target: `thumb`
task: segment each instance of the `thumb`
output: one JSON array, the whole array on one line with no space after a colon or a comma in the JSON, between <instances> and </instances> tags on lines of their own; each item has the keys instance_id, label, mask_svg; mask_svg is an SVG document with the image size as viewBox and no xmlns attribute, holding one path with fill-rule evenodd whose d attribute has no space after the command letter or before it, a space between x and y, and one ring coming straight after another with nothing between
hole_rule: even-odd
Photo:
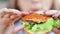
<instances>
[{"instance_id":1,"label":"thumb","mask_svg":"<svg viewBox=\"0 0 60 34\"><path fill-rule=\"evenodd\" d=\"M16 27L14 31L17 32L18 32L24 28L24 25L18 25L20 26Z\"/></svg>"},{"instance_id":2,"label":"thumb","mask_svg":"<svg viewBox=\"0 0 60 34\"><path fill-rule=\"evenodd\" d=\"M47 15L53 15L57 13L59 11L57 10L48 10L44 13Z\"/></svg>"}]
</instances>

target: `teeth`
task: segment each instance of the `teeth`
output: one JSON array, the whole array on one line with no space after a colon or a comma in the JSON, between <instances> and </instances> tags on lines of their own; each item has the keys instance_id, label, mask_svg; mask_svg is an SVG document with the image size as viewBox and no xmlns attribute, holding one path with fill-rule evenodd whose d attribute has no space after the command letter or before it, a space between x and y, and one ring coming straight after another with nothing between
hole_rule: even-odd
<instances>
[{"instance_id":1,"label":"teeth","mask_svg":"<svg viewBox=\"0 0 60 34\"><path fill-rule=\"evenodd\" d=\"M33 2L37 2L41 0L32 0Z\"/></svg>"},{"instance_id":2,"label":"teeth","mask_svg":"<svg viewBox=\"0 0 60 34\"><path fill-rule=\"evenodd\" d=\"M40 11L36 11L35 13L40 14L44 14L45 11L43 10L38 10Z\"/></svg>"},{"instance_id":3,"label":"teeth","mask_svg":"<svg viewBox=\"0 0 60 34\"><path fill-rule=\"evenodd\" d=\"M39 2L41 0L32 0L32 2Z\"/></svg>"}]
</instances>

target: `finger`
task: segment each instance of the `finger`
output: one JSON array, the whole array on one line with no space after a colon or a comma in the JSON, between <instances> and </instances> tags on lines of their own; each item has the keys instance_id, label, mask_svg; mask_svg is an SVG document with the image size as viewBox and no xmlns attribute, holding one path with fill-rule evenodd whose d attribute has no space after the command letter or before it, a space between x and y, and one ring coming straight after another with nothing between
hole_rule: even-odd
<instances>
[{"instance_id":1,"label":"finger","mask_svg":"<svg viewBox=\"0 0 60 34\"><path fill-rule=\"evenodd\" d=\"M9 16L8 14L4 16L2 21L6 23L8 23L10 21Z\"/></svg>"},{"instance_id":2,"label":"finger","mask_svg":"<svg viewBox=\"0 0 60 34\"><path fill-rule=\"evenodd\" d=\"M16 14L12 14L10 17L11 20L15 22L17 20L21 18L21 15L19 15L15 13Z\"/></svg>"},{"instance_id":3,"label":"finger","mask_svg":"<svg viewBox=\"0 0 60 34\"><path fill-rule=\"evenodd\" d=\"M59 18L60 20L60 16L59 14Z\"/></svg>"},{"instance_id":4,"label":"finger","mask_svg":"<svg viewBox=\"0 0 60 34\"><path fill-rule=\"evenodd\" d=\"M52 15L58 12L58 10L48 10L44 13L47 15Z\"/></svg>"},{"instance_id":5,"label":"finger","mask_svg":"<svg viewBox=\"0 0 60 34\"><path fill-rule=\"evenodd\" d=\"M16 21L22 17L18 17L18 15L13 21L15 22Z\"/></svg>"},{"instance_id":6,"label":"finger","mask_svg":"<svg viewBox=\"0 0 60 34\"><path fill-rule=\"evenodd\" d=\"M55 17L58 18L60 14L60 12L58 12L51 17Z\"/></svg>"},{"instance_id":7,"label":"finger","mask_svg":"<svg viewBox=\"0 0 60 34\"><path fill-rule=\"evenodd\" d=\"M6 8L2 9L0 11L0 17L2 17L2 18L6 15L9 10Z\"/></svg>"},{"instance_id":8,"label":"finger","mask_svg":"<svg viewBox=\"0 0 60 34\"><path fill-rule=\"evenodd\" d=\"M5 12L3 11L8 12L10 11L6 8L2 9L0 11Z\"/></svg>"},{"instance_id":9,"label":"finger","mask_svg":"<svg viewBox=\"0 0 60 34\"><path fill-rule=\"evenodd\" d=\"M5 10L5 8L0 10L0 18L2 18L5 14L4 10Z\"/></svg>"},{"instance_id":10,"label":"finger","mask_svg":"<svg viewBox=\"0 0 60 34\"><path fill-rule=\"evenodd\" d=\"M6 19L10 17L10 14L5 14L3 18L4 19L5 18Z\"/></svg>"},{"instance_id":11,"label":"finger","mask_svg":"<svg viewBox=\"0 0 60 34\"><path fill-rule=\"evenodd\" d=\"M14 25L13 24L9 24L9 25L6 29L4 34L9 34L7 33L11 34L15 32L13 32L14 28Z\"/></svg>"},{"instance_id":12,"label":"finger","mask_svg":"<svg viewBox=\"0 0 60 34\"><path fill-rule=\"evenodd\" d=\"M0 12L0 18L1 18L6 14L4 12Z\"/></svg>"},{"instance_id":13,"label":"finger","mask_svg":"<svg viewBox=\"0 0 60 34\"><path fill-rule=\"evenodd\" d=\"M19 20L17 18L21 16L20 13L19 14L18 13L14 13L15 12L15 10L12 10L12 9L8 11L5 11L5 13L10 15L5 15L3 19L7 19L8 18L13 23L15 20ZM18 12L20 12L18 11ZM17 11L16 12L17 12ZM9 17L9 18L8 18Z\"/></svg>"},{"instance_id":14,"label":"finger","mask_svg":"<svg viewBox=\"0 0 60 34\"><path fill-rule=\"evenodd\" d=\"M14 21L17 19L17 21L19 17L20 18L19 16L15 15L11 15L10 18L13 22Z\"/></svg>"},{"instance_id":15,"label":"finger","mask_svg":"<svg viewBox=\"0 0 60 34\"><path fill-rule=\"evenodd\" d=\"M22 13L19 11L15 9L9 9L10 11L11 12L16 15L20 17L21 18L22 17Z\"/></svg>"},{"instance_id":16,"label":"finger","mask_svg":"<svg viewBox=\"0 0 60 34\"><path fill-rule=\"evenodd\" d=\"M5 14L3 18L2 17L2 22L6 25L10 25L8 24L13 22L12 21L10 18L11 15L9 14Z\"/></svg>"},{"instance_id":17,"label":"finger","mask_svg":"<svg viewBox=\"0 0 60 34\"><path fill-rule=\"evenodd\" d=\"M22 13L18 10L14 9L9 9L9 11L17 14L21 14Z\"/></svg>"},{"instance_id":18,"label":"finger","mask_svg":"<svg viewBox=\"0 0 60 34\"><path fill-rule=\"evenodd\" d=\"M22 11L22 14L25 15L31 13L27 11Z\"/></svg>"},{"instance_id":19,"label":"finger","mask_svg":"<svg viewBox=\"0 0 60 34\"><path fill-rule=\"evenodd\" d=\"M8 22L9 19L10 21L10 16L13 15L9 12L5 12L5 15L2 16L4 16L3 19Z\"/></svg>"},{"instance_id":20,"label":"finger","mask_svg":"<svg viewBox=\"0 0 60 34\"><path fill-rule=\"evenodd\" d=\"M18 32L24 28L24 25L19 25L21 26L16 27L14 31L17 32Z\"/></svg>"}]
</instances>

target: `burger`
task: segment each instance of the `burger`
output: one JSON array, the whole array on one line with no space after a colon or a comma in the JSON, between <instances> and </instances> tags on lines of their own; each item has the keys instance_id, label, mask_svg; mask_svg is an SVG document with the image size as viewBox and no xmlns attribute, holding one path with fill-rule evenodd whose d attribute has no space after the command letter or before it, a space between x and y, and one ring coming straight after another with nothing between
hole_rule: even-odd
<instances>
[{"instance_id":1,"label":"burger","mask_svg":"<svg viewBox=\"0 0 60 34\"><path fill-rule=\"evenodd\" d=\"M46 34L52 30L54 28L58 27L59 23L59 19L51 17L50 15L41 14L37 13L30 13L32 14L28 14L22 17L22 19L20 21L21 24L25 25L25 26L24 30L26 34Z\"/></svg>"}]
</instances>

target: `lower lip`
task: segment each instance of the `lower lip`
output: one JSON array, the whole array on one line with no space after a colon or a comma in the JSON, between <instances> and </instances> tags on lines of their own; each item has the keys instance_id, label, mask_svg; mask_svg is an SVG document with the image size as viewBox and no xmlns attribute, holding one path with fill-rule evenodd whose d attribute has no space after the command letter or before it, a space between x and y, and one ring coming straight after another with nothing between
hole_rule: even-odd
<instances>
[{"instance_id":1,"label":"lower lip","mask_svg":"<svg viewBox=\"0 0 60 34\"><path fill-rule=\"evenodd\" d=\"M31 11L38 11L40 9L34 9Z\"/></svg>"},{"instance_id":2,"label":"lower lip","mask_svg":"<svg viewBox=\"0 0 60 34\"><path fill-rule=\"evenodd\" d=\"M41 9L34 9L30 11L36 12L40 10Z\"/></svg>"}]
</instances>

